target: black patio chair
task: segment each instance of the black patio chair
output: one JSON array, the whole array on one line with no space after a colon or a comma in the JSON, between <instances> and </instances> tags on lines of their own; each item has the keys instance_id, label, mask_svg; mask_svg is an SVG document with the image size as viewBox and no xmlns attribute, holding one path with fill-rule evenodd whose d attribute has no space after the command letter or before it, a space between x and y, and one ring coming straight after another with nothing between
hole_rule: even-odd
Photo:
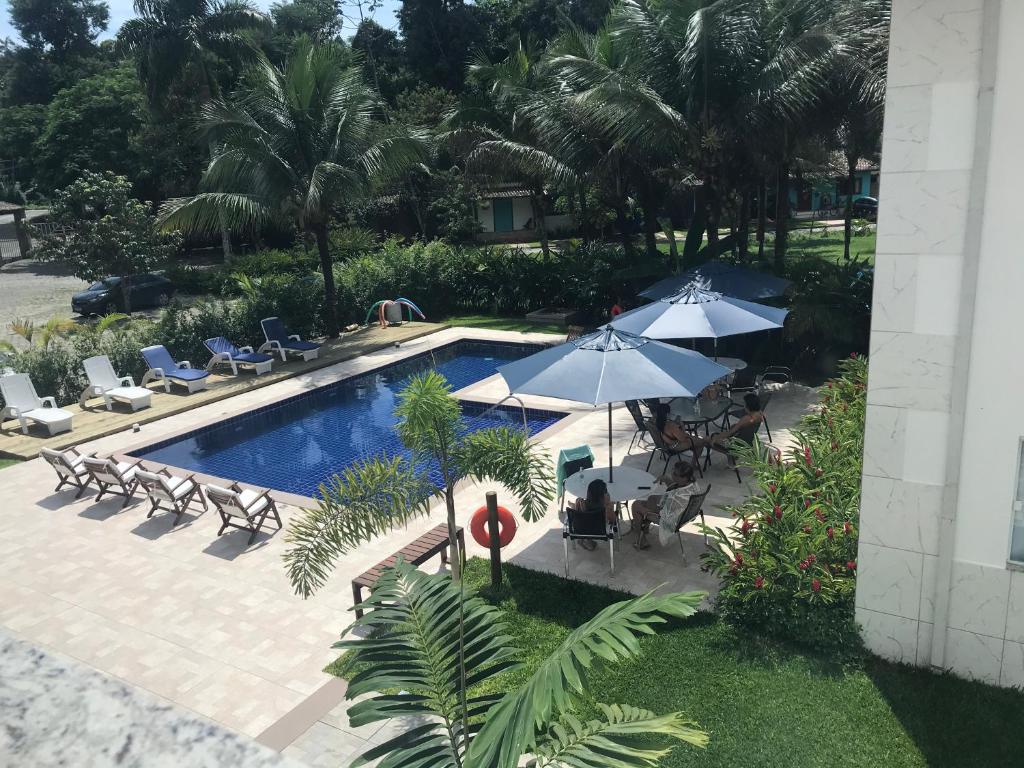
<instances>
[{"instance_id":1,"label":"black patio chair","mask_svg":"<svg viewBox=\"0 0 1024 768\"><path fill-rule=\"evenodd\" d=\"M655 456L659 452L666 457L662 475L667 471L672 458L680 457L690 451L693 456L692 465L703 477L703 472L699 465L699 454L696 447L679 448L670 446L666 443L662 434L656 427L653 420L648 420L644 423L654 445L645 471L649 472Z\"/></svg>"},{"instance_id":2,"label":"black patio chair","mask_svg":"<svg viewBox=\"0 0 1024 768\"><path fill-rule=\"evenodd\" d=\"M709 445L704 465L705 470L710 466L712 451L718 452L724 454L731 459L735 460L731 448L732 441L740 441L752 446L762 422L744 427L736 432L728 443L724 445L714 444ZM733 468L739 483L742 482L737 466L733 464Z\"/></svg>"},{"instance_id":3,"label":"black patio chair","mask_svg":"<svg viewBox=\"0 0 1024 768\"><path fill-rule=\"evenodd\" d=\"M636 428L627 452L628 455L634 447L648 447L650 443L644 439L648 433L648 429L640 407L639 400L630 400L625 402L626 407L634 421Z\"/></svg>"},{"instance_id":4,"label":"black patio chair","mask_svg":"<svg viewBox=\"0 0 1024 768\"><path fill-rule=\"evenodd\" d=\"M575 542L580 540L601 541L607 541L609 546L611 572L614 576L614 556L615 526L608 522L602 512L579 511L570 506L565 509L565 521L563 525L564 577L569 578L569 542L572 541L575 549Z\"/></svg>"},{"instance_id":5,"label":"black patio chair","mask_svg":"<svg viewBox=\"0 0 1024 768\"><path fill-rule=\"evenodd\" d=\"M594 460L588 456L568 461L564 464L563 479L559 491L559 497L558 501L559 507L563 503L565 492L565 482L573 475L582 470L594 467Z\"/></svg>"}]
</instances>

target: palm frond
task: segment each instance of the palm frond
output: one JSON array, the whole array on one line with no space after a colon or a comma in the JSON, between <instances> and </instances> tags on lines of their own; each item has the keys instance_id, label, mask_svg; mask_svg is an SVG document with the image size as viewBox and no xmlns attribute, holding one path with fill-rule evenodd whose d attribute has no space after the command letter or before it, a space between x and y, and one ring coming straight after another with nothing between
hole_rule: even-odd
<instances>
[{"instance_id":1,"label":"palm frond","mask_svg":"<svg viewBox=\"0 0 1024 768\"><path fill-rule=\"evenodd\" d=\"M659 716L650 711L626 705L598 704L603 717L583 722L570 713L555 722L549 731L538 739L536 754L538 768L544 768L567 765L576 766L600 765L609 768L655 768L671 751L671 739L701 747L706 747L708 735L680 713ZM668 745L664 747L649 747L652 738Z\"/></svg>"},{"instance_id":2,"label":"palm frond","mask_svg":"<svg viewBox=\"0 0 1024 768\"><path fill-rule=\"evenodd\" d=\"M355 727L396 717L413 717L413 724L402 734L366 752L356 765L383 757L382 766L420 765L461 766L468 734L463 726L486 712L497 698L492 695L469 695L463 700L461 669L468 670L466 686L471 688L519 665L515 658L517 654L498 610L473 594L463 595L459 587L445 574L428 575L401 561L383 573L362 608L368 612L352 626L368 629L369 637L342 641L335 646L351 650L350 661L359 671L350 679L346 697L353 698L370 693L380 694L354 705L349 711L350 723ZM470 723L470 733L479 727ZM459 660L460 647L465 657Z\"/></svg>"},{"instance_id":3,"label":"palm frond","mask_svg":"<svg viewBox=\"0 0 1024 768\"><path fill-rule=\"evenodd\" d=\"M159 209L158 224L164 231L203 232L218 232L225 222L230 228L237 230L259 227L273 220L275 212L270 201L252 195L233 192L203 192L191 198L179 198L168 200Z\"/></svg>"},{"instance_id":4,"label":"palm frond","mask_svg":"<svg viewBox=\"0 0 1024 768\"><path fill-rule=\"evenodd\" d=\"M284 557L291 584L298 594L308 597L325 583L337 559L361 544L429 512L429 499L433 490L426 475L400 457L389 458L384 457L352 465L319 489L320 500L316 508L303 510L302 514L292 521L286 535L286 541L290 546Z\"/></svg>"},{"instance_id":5,"label":"palm frond","mask_svg":"<svg viewBox=\"0 0 1024 768\"><path fill-rule=\"evenodd\" d=\"M539 445L531 441L524 430L501 427L475 431L464 436L458 450L458 461L462 468L462 475L472 477L479 481L498 481L507 487L517 498L522 516L528 521L534 521L543 517L555 493L555 485L551 458Z\"/></svg>"},{"instance_id":6,"label":"palm frond","mask_svg":"<svg viewBox=\"0 0 1024 768\"><path fill-rule=\"evenodd\" d=\"M666 621L666 617L686 617L694 613L705 593L658 595L650 594L609 606L570 634L553 654L539 666L527 682L516 691L507 694L503 700L489 711L485 724L473 740L467 762L474 765L486 765L498 768L515 768L521 755L536 749L539 727L552 719L554 714L569 712L577 698L586 691L588 673L598 660L609 663L637 655L639 648L638 635L653 634L653 627Z\"/></svg>"}]
</instances>

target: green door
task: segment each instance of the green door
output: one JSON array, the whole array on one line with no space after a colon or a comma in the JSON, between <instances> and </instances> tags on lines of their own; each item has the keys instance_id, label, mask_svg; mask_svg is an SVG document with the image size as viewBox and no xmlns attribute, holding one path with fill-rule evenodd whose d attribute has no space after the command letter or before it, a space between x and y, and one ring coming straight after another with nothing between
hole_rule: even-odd
<instances>
[{"instance_id":1,"label":"green door","mask_svg":"<svg viewBox=\"0 0 1024 768\"><path fill-rule=\"evenodd\" d=\"M507 232L513 230L513 203L512 199L504 198L500 198L492 200L494 229L495 232Z\"/></svg>"}]
</instances>

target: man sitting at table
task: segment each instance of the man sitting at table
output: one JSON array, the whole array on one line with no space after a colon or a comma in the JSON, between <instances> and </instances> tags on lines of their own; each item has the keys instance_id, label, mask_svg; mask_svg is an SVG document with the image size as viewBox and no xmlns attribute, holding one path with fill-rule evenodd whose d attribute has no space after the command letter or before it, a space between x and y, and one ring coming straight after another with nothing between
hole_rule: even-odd
<instances>
[{"instance_id":1,"label":"man sitting at table","mask_svg":"<svg viewBox=\"0 0 1024 768\"><path fill-rule=\"evenodd\" d=\"M633 530L638 534L634 546L639 549L649 548L647 541L647 533L651 523L658 523L659 542L664 546L670 542L680 518L686 510L690 497L700 493L701 489L694 479L694 469L689 463L678 462L671 477L662 477L659 482L667 485L669 489L664 495L653 495L645 499L634 502L632 510Z\"/></svg>"},{"instance_id":2,"label":"man sitting at table","mask_svg":"<svg viewBox=\"0 0 1024 768\"><path fill-rule=\"evenodd\" d=\"M749 393L744 396L744 404L746 412L730 429L713 434L710 439L711 449L728 455L728 466L735 467L735 459L730 450L730 444L733 439L740 439L746 442L750 443L764 419L761 410L761 404L758 395L753 393Z\"/></svg>"},{"instance_id":3,"label":"man sitting at table","mask_svg":"<svg viewBox=\"0 0 1024 768\"><path fill-rule=\"evenodd\" d=\"M666 446L673 451L681 452L689 450L693 452L693 462L696 463L697 459L707 444L705 440L687 431L677 423L669 418L671 410L668 403L658 403L654 410L655 415L654 426L661 436Z\"/></svg>"}]
</instances>

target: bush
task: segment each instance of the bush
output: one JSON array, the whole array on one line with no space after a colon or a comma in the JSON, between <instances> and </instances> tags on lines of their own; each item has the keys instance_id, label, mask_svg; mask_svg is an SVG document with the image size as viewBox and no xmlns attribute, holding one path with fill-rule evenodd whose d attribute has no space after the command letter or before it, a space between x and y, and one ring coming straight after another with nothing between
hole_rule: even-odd
<instances>
[{"instance_id":1,"label":"bush","mask_svg":"<svg viewBox=\"0 0 1024 768\"><path fill-rule=\"evenodd\" d=\"M772 451L755 445L741 452L741 463L752 469L761 492L731 511L737 520L729 531L706 528L713 545L703 556L706 565L723 579L716 606L727 620L795 643L822 649L858 648L859 638L854 617L854 601L867 368L866 358L853 356L841 365L841 376L823 386L819 412L805 418L795 446L785 461L773 460Z\"/></svg>"}]
</instances>

